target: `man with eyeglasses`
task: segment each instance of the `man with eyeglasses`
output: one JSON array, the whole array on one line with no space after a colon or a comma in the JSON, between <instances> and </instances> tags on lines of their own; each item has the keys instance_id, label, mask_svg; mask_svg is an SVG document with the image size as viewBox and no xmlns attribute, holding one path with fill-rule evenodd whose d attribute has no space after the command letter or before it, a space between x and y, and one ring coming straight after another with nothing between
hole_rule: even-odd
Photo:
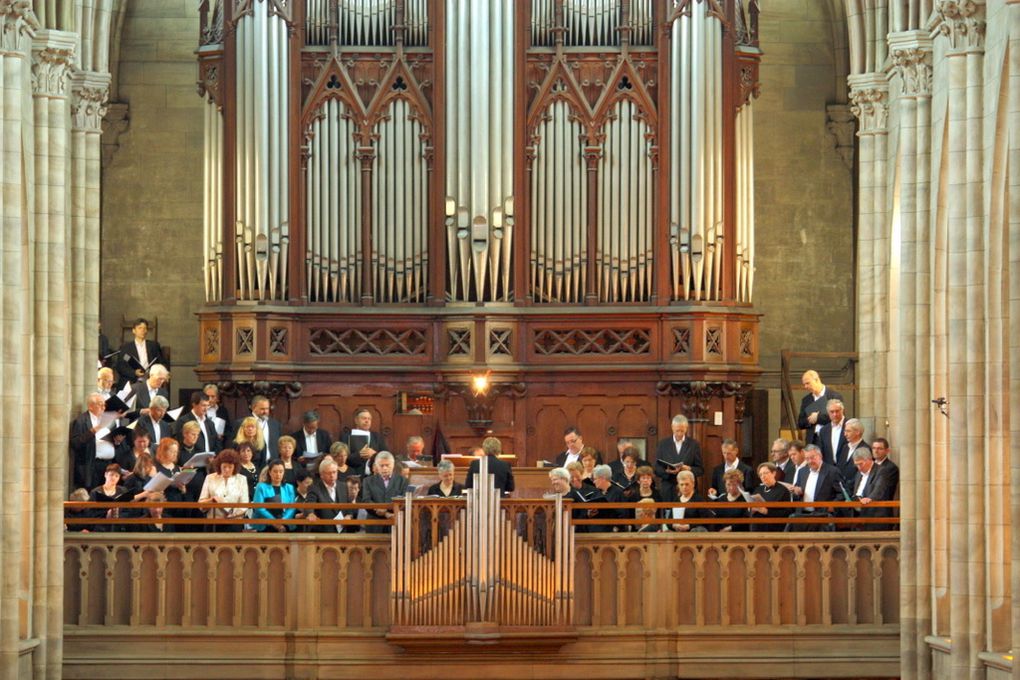
<instances>
[{"instance_id":1,"label":"man with eyeglasses","mask_svg":"<svg viewBox=\"0 0 1020 680\"><path fill-rule=\"evenodd\" d=\"M790 442L782 438L778 438L772 442L770 453L770 459L777 467L780 474L779 481L785 481L792 483L794 476L796 465L790 456Z\"/></svg>"}]
</instances>

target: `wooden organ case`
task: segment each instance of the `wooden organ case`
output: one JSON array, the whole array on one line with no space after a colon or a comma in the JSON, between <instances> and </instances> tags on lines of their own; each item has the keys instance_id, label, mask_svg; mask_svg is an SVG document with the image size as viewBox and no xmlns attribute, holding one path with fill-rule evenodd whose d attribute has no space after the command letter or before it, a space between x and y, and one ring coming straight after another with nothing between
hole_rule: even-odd
<instances>
[{"instance_id":1,"label":"wooden organ case","mask_svg":"<svg viewBox=\"0 0 1020 680\"><path fill-rule=\"evenodd\" d=\"M563 429L572 424L611 461L619 439L633 439L651 452L675 413L686 413L705 447L707 467L718 461L718 439L739 434L750 388L758 375L759 318L752 306L754 234L752 106L757 87L758 0L208 0L201 5L198 90L205 102L205 306L200 312L200 379L219 383L231 398L267 393L285 429L298 430L302 411L315 408L333 435L350 426L354 407L369 407L394 452L402 452L407 435L422 434L430 445L438 429L458 452L490 429L524 465L551 458L563 449ZM471 380L487 374L485 390Z\"/></svg>"}]
</instances>

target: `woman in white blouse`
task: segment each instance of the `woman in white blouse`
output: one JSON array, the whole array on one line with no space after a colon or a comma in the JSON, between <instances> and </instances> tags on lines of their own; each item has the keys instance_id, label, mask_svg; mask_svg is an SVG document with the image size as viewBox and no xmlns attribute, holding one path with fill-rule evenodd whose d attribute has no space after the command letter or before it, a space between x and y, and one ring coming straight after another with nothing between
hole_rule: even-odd
<instances>
[{"instance_id":1,"label":"woman in white blouse","mask_svg":"<svg viewBox=\"0 0 1020 680\"><path fill-rule=\"evenodd\" d=\"M213 472L207 476L203 485L199 502L212 504L206 515L211 519L226 518L243 518L247 512L247 508L228 507L230 503L249 503L248 484L244 476L236 474L239 462L238 453L233 449L224 449L215 458L212 466ZM239 532L243 530L244 524L235 524L213 525L209 528L213 531L224 531Z\"/></svg>"}]
</instances>

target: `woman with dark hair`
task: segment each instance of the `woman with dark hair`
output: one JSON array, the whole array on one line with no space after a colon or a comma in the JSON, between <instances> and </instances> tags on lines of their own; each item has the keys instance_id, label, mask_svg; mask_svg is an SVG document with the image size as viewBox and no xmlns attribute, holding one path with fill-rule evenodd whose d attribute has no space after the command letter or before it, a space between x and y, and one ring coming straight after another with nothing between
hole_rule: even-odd
<instances>
[{"instance_id":1,"label":"woman with dark hair","mask_svg":"<svg viewBox=\"0 0 1020 680\"><path fill-rule=\"evenodd\" d=\"M285 475L285 467L281 459L273 459L265 469L267 480L260 483L256 486L253 503L294 503L296 499L294 486L284 481ZM252 513L253 519L292 519L296 513L296 508L280 509L269 509L255 508ZM279 524L266 525L254 524L255 531L263 531L268 530L283 533L294 529L294 526Z\"/></svg>"},{"instance_id":2,"label":"woman with dark hair","mask_svg":"<svg viewBox=\"0 0 1020 680\"><path fill-rule=\"evenodd\" d=\"M249 498L253 498L256 485L259 480L259 472L253 460L255 451L249 443L241 443L236 446L239 462L236 472L245 478L248 485L248 490Z\"/></svg>"},{"instance_id":3,"label":"woman with dark hair","mask_svg":"<svg viewBox=\"0 0 1020 680\"><path fill-rule=\"evenodd\" d=\"M773 462L765 462L758 466L757 473L761 484L756 488L755 493L761 496L765 502L790 502L792 498L789 490L778 482L778 468ZM792 508L752 508L750 513L785 519L791 514ZM782 531L785 527L784 523L780 522L775 524L767 523L752 525L751 530L766 531Z\"/></svg>"},{"instance_id":4,"label":"woman with dark hair","mask_svg":"<svg viewBox=\"0 0 1020 680\"><path fill-rule=\"evenodd\" d=\"M236 472L239 465L239 457L235 449L224 449L212 461L212 472L206 477L198 502L211 504L207 514L210 519L243 518L247 512L246 508L232 507L230 503L249 503L247 480ZM214 525L209 528L212 531L241 532L244 524L239 524Z\"/></svg>"},{"instance_id":5,"label":"woman with dark hair","mask_svg":"<svg viewBox=\"0 0 1020 680\"><path fill-rule=\"evenodd\" d=\"M121 469L118 463L111 463L105 467L103 484L91 490L89 494L89 501L98 503L123 502L130 500L130 496L126 488L120 485L121 479ZM118 508L98 509L92 512L90 516L96 518L116 519L120 517ZM115 524L100 523L92 527L92 531L105 532L124 531L123 527Z\"/></svg>"},{"instance_id":6,"label":"woman with dark hair","mask_svg":"<svg viewBox=\"0 0 1020 680\"><path fill-rule=\"evenodd\" d=\"M633 491L631 487L637 484L638 479L637 472L640 459L640 455L636 447L630 446L623 451L620 459L621 463L621 467L618 473L614 475L613 482L617 484L625 493L630 492L628 499L633 496Z\"/></svg>"}]
</instances>

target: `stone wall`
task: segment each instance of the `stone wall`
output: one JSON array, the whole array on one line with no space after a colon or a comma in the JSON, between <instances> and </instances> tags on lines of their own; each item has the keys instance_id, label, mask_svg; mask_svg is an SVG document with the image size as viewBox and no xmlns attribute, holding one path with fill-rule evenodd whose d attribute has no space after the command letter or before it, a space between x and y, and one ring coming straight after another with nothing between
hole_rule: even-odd
<instances>
[{"instance_id":1,"label":"stone wall","mask_svg":"<svg viewBox=\"0 0 1020 680\"><path fill-rule=\"evenodd\" d=\"M197 327L193 314L204 301L202 270L202 188L203 108L195 87L197 68L194 52L198 33L197 4L191 0L136 0L128 6L121 46L118 99L129 103L130 128L118 138L120 146L103 172L101 315L104 329L113 346L120 342L122 316L159 317L159 343L172 348L173 390L198 384L191 369L197 361L198 344Z\"/></svg>"}]
</instances>

